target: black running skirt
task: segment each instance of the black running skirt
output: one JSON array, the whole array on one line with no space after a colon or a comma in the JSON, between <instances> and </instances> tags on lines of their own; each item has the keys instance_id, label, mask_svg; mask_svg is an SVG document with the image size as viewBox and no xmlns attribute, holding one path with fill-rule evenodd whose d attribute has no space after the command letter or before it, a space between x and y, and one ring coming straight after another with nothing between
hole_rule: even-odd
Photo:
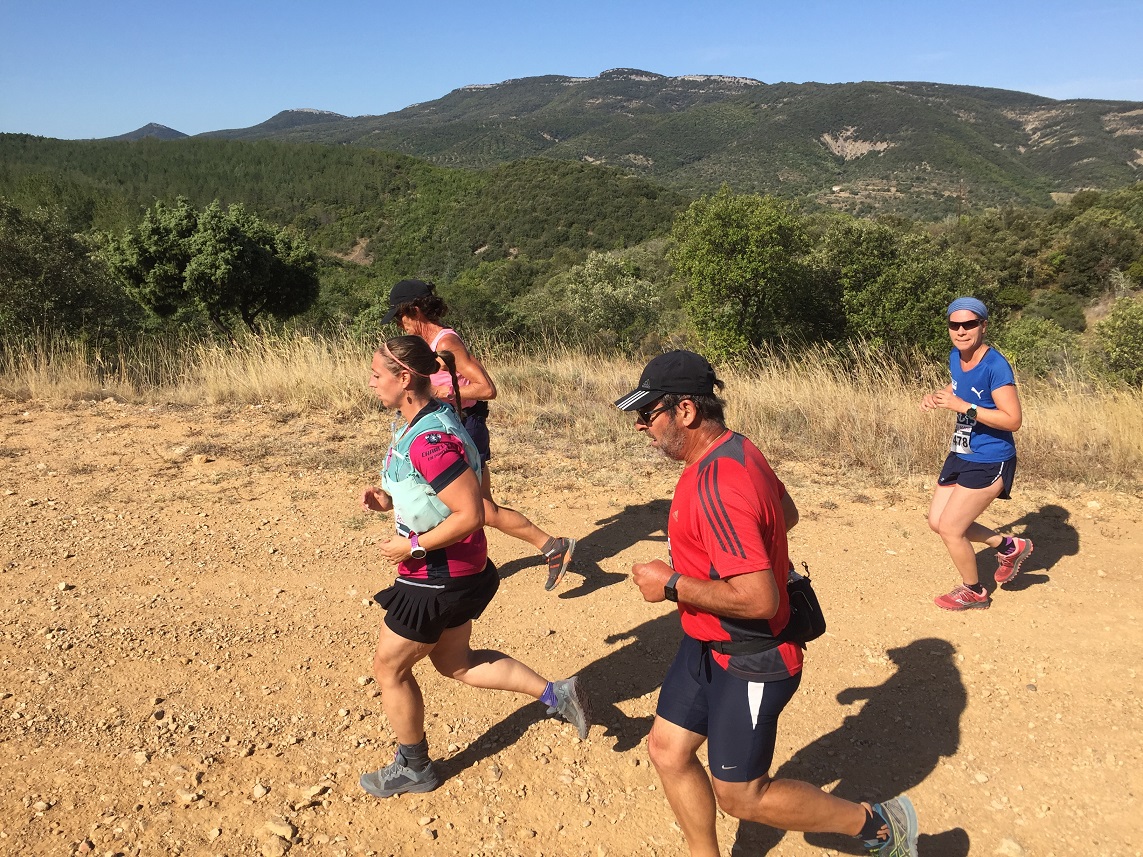
<instances>
[{"instance_id":1,"label":"black running skirt","mask_svg":"<svg viewBox=\"0 0 1143 857\"><path fill-rule=\"evenodd\" d=\"M386 610L385 624L401 637L420 643L437 643L444 630L458 627L479 617L496 594L500 581L496 566L488 559L483 570L477 574L456 578L420 580L399 577L393 585L375 594L374 600Z\"/></svg>"}]
</instances>

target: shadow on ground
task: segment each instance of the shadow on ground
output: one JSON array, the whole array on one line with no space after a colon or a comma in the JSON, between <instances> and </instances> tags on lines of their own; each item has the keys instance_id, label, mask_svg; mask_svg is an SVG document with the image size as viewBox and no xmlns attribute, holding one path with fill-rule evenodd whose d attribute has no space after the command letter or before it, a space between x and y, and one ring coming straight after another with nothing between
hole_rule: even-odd
<instances>
[{"instance_id":1,"label":"shadow on ground","mask_svg":"<svg viewBox=\"0 0 1143 857\"><path fill-rule=\"evenodd\" d=\"M582 669L578 675L593 708L593 739L603 736L615 739L614 752L623 752L637 746L650 730L652 717L630 717L620 709L618 704L656 691L678 646L682 631L676 614L671 612L605 638L607 645L625 644ZM627 574L603 571L600 563L643 541L662 541L665 550L666 538L663 529L669 510L669 501L661 499L626 507L615 515L596 522L597 529L582 536L564 587L573 574L583 577L580 584L559 594L564 598L577 597L627 579ZM530 725L546 716L543 705L535 703L519 709L454 756L438 763L442 774L450 778L496 753L499 748L517 742ZM541 563L532 557L506 563L498 569L502 579ZM635 587L624 597L639 598Z\"/></svg>"},{"instance_id":2,"label":"shadow on ground","mask_svg":"<svg viewBox=\"0 0 1143 857\"><path fill-rule=\"evenodd\" d=\"M558 598L569 599L584 596L599 589L619 583L627 577L626 573L604 571L600 564L640 542L662 542L664 560L666 539L664 528L670 508L670 500L656 499L643 504L629 505L614 515L595 522L593 530L577 537L578 542L573 561L558 591ZM522 571L533 569L538 581L546 577L543 557L530 556L505 563L498 569L502 580Z\"/></svg>"},{"instance_id":3,"label":"shadow on ground","mask_svg":"<svg viewBox=\"0 0 1143 857\"><path fill-rule=\"evenodd\" d=\"M865 702L857 712L846 717L840 727L803 748L771 775L776 779L798 779L821 787L837 781L833 794L849 800L874 802L904 793L921 783L936 767L942 757L954 755L960 743L959 723L968 697L954 660L955 650L948 641L928 637L888 651L887 655L897 666L897 672L880 686L844 689L836 698L842 706ZM731 853L738 856L765 854L778 844L784 834L760 824L742 821ZM959 828L920 838L919 852L934 857L963 857L969 853L968 834ZM854 854L866 853L860 842L852 837L829 834L805 834L806 841L816 847ZM925 829L924 806L918 807L921 829ZM806 662L812 670L812 655Z\"/></svg>"},{"instance_id":4,"label":"shadow on ground","mask_svg":"<svg viewBox=\"0 0 1143 857\"><path fill-rule=\"evenodd\" d=\"M1070 513L1066 508L1053 504L1043 505L1037 512L1032 512L999 527L997 531L1007 534L1013 533L1032 539L1034 547L1032 554L1026 559L1018 576L1002 586L1003 590L1016 592L1049 582L1050 576L1035 570L1047 571L1053 568L1065 557L1077 555L1080 548L1078 531L1069 523ZM978 571L990 592L997 588L994 577L996 567L995 552L989 547L977 554Z\"/></svg>"}]
</instances>

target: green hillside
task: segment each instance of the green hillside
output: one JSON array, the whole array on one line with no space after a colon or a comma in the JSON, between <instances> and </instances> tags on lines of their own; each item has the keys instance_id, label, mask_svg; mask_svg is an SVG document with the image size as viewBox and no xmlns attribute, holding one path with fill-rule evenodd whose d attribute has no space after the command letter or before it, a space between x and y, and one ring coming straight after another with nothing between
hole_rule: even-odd
<instances>
[{"instance_id":1,"label":"green hillside","mask_svg":"<svg viewBox=\"0 0 1143 857\"><path fill-rule=\"evenodd\" d=\"M300 114L243 130L217 132L206 136L351 145L405 153L439 165L475 168L536 156L609 165L695 195L712 192L725 182L737 191L774 193L853 213L888 211L930 218L1002 204L1049 204L1050 194L1090 188L1112 189L1137 181L1143 162L1138 146L1143 130L1143 104L1084 100L1061 101L1005 90L915 82L830 84L766 84L744 78L709 76L669 77L631 69L616 69L594 78L536 77L458 89L439 99L385 115L338 119Z\"/></svg>"}]
</instances>

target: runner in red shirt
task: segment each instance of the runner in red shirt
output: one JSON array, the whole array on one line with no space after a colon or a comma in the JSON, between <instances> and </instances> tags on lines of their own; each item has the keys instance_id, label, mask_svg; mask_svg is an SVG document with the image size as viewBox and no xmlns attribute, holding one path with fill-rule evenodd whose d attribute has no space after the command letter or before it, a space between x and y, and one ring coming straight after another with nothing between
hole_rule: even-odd
<instances>
[{"instance_id":1,"label":"runner in red shirt","mask_svg":"<svg viewBox=\"0 0 1143 857\"><path fill-rule=\"evenodd\" d=\"M718 857L715 803L732 816L785 830L843 833L861 838L868 850L890 857L917 857L918 822L910 799L903 795L873 806L843 800L802 781L769 779L779 716L801 682L802 650L794 643L776 641L790 616L786 586L789 562L786 532L798 522L797 506L760 451L746 438L725 428L721 384L707 360L690 351L673 351L650 360L636 389L615 403L622 410L636 412L636 425L665 456L686 465L677 485L668 522L670 563L659 560L632 565L632 576L646 602L677 601L684 633L678 653L662 684L647 748L693 856ZM710 778L696 754L706 741Z\"/></svg>"}]
</instances>

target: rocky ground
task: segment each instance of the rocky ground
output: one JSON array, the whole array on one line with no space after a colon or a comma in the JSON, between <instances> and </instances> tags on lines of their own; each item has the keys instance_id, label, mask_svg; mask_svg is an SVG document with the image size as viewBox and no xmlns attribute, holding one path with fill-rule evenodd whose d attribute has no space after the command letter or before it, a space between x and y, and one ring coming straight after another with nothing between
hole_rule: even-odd
<instances>
[{"instance_id":1,"label":"rocky ground","mask_svg":"<svg viewBox=\"0 0 1143 857\"><path fill-rule=\"evenodd\" d=\"M493 431L497 495L550 531L582 539L574 570L555 594L542 590L543 570L527 546L490 532L493 558L502 566L502 590L473 635L478 645L505 649L551 678L579 673L593 700L597 721L586 742L528 698L467 688L420 670L431 715L428 738L448 780L436 793L378 801L358 789L358 775L390 761L394 746L369 669L380 611L368 601L394 574L374 548L391 523L358 510L357 495L385 449L388 417L340 418L268 408L187 409L88 402L54 408L6 401L0 412L0 853L26 855L282 855L682 855L686 851L644 747L659 684L680 632L669 604L645 605L626 575L632 561L665 555L663 523L678 467L645 452L617 462ZM1142 718L1138 672L1143 658L1140 496L1024 482L1012 502L994 505L986 521L1036 540L1024 574L996 594L992 610L944 614L930 600L956 582L943 548L924 523L928 486L867 487L830 468L775 461L804 515L792 539L795 557L808 563L831 626L827 636L811 644L802 688L783 718L774 768L859 800L910 792L921 816L923 855L1139 855ZM718 822L727 855L857 853L850 839L777 833L726 817Z\"/></svg>"}]
</instances>

